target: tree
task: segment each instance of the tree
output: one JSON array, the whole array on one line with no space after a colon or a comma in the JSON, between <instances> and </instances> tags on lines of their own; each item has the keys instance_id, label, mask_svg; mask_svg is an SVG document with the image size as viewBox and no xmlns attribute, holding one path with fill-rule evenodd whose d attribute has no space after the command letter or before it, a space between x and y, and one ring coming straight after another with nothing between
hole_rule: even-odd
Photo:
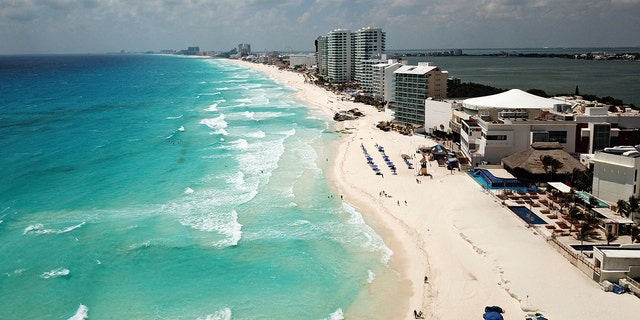
<instances>
[{"instance_id":1,"label":"tree","mask_svg":"<svg viewBox=\"0 0 640 320\"><path fill-rule=\"evenodd\" d=\"M631 195L629 198L628 203L628 207L631 217L631 219L635 221L635 214L639 212L640 212L640 199L635 197L636 196Z\"/></svg>"},{"instance_id":2,"label":"tree","mask_svg":"<svg viewBox=\"0 0 640 320\"><path fill-rule=\"evenodd\" d=\"M598 220L594 216L590 214L586 214L585 219L586 217L586 223L581 226L578 231L578 237L581 241L581 247L583 244L584 240L596 238L600 235L599 234L597 227Z\"/></svg>"},{"instance_id":3,"label":"tree","mask_svg":"<svg viewBox=\"0 0 640 320\"><path fill-rule=\"evenodd\" d=\"M572 231L574 224L575 221L578 220L581 215L581 212L579 208L574 205L573 205L569 208L568 213L570 225L570 232Z\"/></svg>"},{"instance_id":4,"label":"tree","mask_svg":"<svg viewBox=\"0 0 640 320\"><path fill-rule=\"evenodd\" d=\"M629 206L628 202L622 199L619 199L616 203L617 208L616 212L626 217L629 217L630 213Z\"/></svg>"},{"instance_id":5,"label":"tree","mask_svg":"<svg viewBox=\"0 0 640 320\"><path fill-rule=\"evenodd\" d=\"M634 225L631 229L631 243L637 242L640 237L640 227L639 227L636 225Z\"/></svg>"},{"instance_id":6,"label":"tree","mask_svg":"<svg viewBox=\"0 0 640 320\"><path fill-rule=\"evenodd\" d=\"M563 167L563 163L559 160L549 155L541 155L540 158L543 168L548 177L548 181L552 181L553 177L553 173L557 172L557 170L562 168Z\"/></svg>"},{"instance_id":7,"label":"tree","mask_svg":"<svg viewBox=\"0 0 640 320\"><path fill-rule=\"evenodd\" d=\"M578 85L576 85L575 90L575 94L573 95L578 96L580 95L580 94Z\"/></svg>"},{"instance_id":8,"label":"tree","mask_svg":"<svg viewBox=\"0 0 640 320\"><path fill-rule=\"evenodd\" d=\"M617 234L612 232L608 229L606 231L606 235L607 245L610 245L610 243L618 239L618 235Z\"/></svg>"}]
</instances>

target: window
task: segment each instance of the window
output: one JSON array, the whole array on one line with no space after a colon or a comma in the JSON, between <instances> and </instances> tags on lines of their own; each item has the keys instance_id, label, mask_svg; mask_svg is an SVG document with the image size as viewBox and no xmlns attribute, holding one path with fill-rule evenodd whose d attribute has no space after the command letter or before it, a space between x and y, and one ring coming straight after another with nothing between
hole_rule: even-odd
<instances>
[{"instance_id":1,"label":"window","mask_svg":"<svg viewBox=\"0 0 640 320\"><path fill-rule=\"evenodd\" d=\"M500 140L502 141L507 140L507 136L505 135L487 135L486 138L488 140Z\"/></svg>"},{"instance_id":2,"label":"window","mask_svg":"<svg viewBox=\"0 0 640 320\"><path fill-rule=\"evenodd\" d=\"M563 144L567 142L567 132L565 131L548 131L548 141L551 142L556 142L563 143Z\"/></svg>"}]
</instances>

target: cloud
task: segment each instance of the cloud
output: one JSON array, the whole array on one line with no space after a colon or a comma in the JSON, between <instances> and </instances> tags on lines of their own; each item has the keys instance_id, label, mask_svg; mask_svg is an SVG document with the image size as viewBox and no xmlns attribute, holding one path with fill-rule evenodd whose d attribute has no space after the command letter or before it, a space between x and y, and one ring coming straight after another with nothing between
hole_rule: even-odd
<instances>
[{"instance_id":1,"label":"cloud","mask_svg":"<svg viewBox=\"0 0 640 320\"><path fill-rule=\"evenodd\" d=\"M510 47L519 46L640 45L633 32L640 23L640 0L585 0L577 1L555 0L264 0L157 0L137 1L115 0L0 0L0 52L30 52L36 50L87 52L125 49L132 50L154 50L199 45L202 49L227 50L242 42L250 42L254 48L281 50L286 47L298 49L311 49L315 38L337 28L358 29L365 26L380 27L387 31L388 49L502 46Z\"/></svg>"}]
</instances>

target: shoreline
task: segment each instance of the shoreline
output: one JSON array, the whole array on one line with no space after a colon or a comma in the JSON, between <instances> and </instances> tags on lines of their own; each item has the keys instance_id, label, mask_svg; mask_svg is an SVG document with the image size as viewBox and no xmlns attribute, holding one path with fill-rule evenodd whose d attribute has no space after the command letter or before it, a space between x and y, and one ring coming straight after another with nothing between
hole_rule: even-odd
<instances>
[{"instance_id":1,"label":"shoreline","mask_svg":"<svg viewBox=\"0 0 640 320\"><path fill-rule=\"evenodd\" d=\"M391 119L391 113L377 111L372 106L335 99L335 94L305 82L303 75L270 66L235 60L226 61L262 72L296 91L293 97L324 112L330 118L339 110L358 108L366 115L360 119L330 124L337 131L343 132L335 143L329 177L330 182L345 201L361 212L364 219L382 238L393 253L388 266L390 273L398 272L399 283L388 283L394 279L377 278L368 286L370 293L345 310L345 318L394 319L414 319L413 310L423 311L425 319L472 319L481 317L485 306L496 305L503 308L507 319L523 319L527 313L541 312L550 319L600 319L604 318L633 319L640 307L640 300L632 295L620 296L602 291L598 284L582 273L551 247L535 228L528 228L524 222L484 190L464 172L451 172L434 164L427 168L432 177L417 177L415 169L410 171L401 159L400 154L414 155L419 145L432 146L436 141L419 136L403 136L395 132L384 132L374 127L376 122ZM377 144L384 146L386 153L399 169L394 176L386 166L381 166L383 177L375 175L367 164L361 146L367 149L377 164L385 164L375 148ZM391 197L381 196L382 190ZM416 165L420 159L410 159Z\"/></svg>"}]
</instances>

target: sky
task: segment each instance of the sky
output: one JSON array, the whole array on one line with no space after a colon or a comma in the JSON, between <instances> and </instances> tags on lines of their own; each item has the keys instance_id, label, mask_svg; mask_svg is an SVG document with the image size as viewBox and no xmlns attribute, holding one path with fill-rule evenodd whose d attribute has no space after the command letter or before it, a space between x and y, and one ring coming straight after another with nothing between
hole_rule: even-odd
<instances>
[{"instance_id":1,"label":"sky","mask_svg":"<svg viewBox=\"0 0 640 320\"><path fill-rule=\"evenodd\" d=\"M199 46L201 50L228 51L242 43L250 43L253 51L313 51L315 38L337 28L356 30L367 26L383 28L387 35L387 50L414 49L582 47L640 47L640 0L173 0L0 0L0 54L83 53L96 53L124 51L157 51L165 49L185 49L190 46Z\"/></svg>"}]
</instances>

